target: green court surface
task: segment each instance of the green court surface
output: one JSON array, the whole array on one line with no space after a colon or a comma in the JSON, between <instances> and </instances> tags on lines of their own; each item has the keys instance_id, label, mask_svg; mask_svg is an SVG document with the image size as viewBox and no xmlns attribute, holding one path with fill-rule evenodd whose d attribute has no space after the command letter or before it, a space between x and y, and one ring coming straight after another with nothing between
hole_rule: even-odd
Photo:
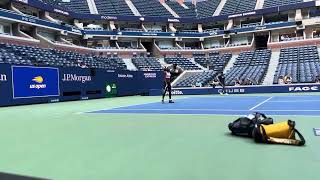
<instances>
[{"instance_id":1,"label":"green court surface","mask_svg":"<svg viewBox=\"0 0 320 180\"><path fill-rule=\"evenodd\" d=\"M159 102L160 97L149 97L136 96L82 101L0 108L0 140L1 144L0 153L0 172L52 179L73 179L134 180L257 180L315 180L320 178L319 170L320 164L320 136L314 136L313 128L320 128L320 116L273 116L276 122L291 119L296 121L297 127L303 134L307 142L306 146L302 147L256 144L250 139L235 137L231 136L227 128L227 124L239 117L234 115L221 115L147 114L106 114L84 113L98 110L142 104L153 102ZM175 101L180 102L178 97Z\"/></svg>"}]
</instances>

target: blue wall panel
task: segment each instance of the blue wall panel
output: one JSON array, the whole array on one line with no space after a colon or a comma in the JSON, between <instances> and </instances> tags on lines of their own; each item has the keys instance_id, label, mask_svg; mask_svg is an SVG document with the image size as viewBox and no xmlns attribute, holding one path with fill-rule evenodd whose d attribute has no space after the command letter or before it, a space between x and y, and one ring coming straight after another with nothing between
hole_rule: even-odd
<instances>
[{"instance_id":1,"label":"blue wall panel","mask_svg":"<svg viewBox=\"0 0 320 180\"><path fill-rule=\"evenodd\" d=\"M91 99L98 98L102 98L107 96L106 89L106 84L116 84L117 88L117 96L137 95L142 94L148 94L151 89L161 89L162 83L162 72L151 72L129 71L119 71L99 69L65 68L55 68L19 66L13 66L6 64L1 64L0 69L0 106L27 104L42 103L62 101ZM42 89L34 89L35 85L41 85ZM15 99L13 95L13 87L15 87ZM12 73L15 77L15 80L12 79Z\"/></svg>"}]
</instances>

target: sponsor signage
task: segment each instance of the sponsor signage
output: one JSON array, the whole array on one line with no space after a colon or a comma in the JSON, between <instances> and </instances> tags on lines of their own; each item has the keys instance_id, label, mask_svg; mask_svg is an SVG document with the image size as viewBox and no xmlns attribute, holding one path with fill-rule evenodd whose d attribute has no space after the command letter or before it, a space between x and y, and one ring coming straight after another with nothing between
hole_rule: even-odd
<instances>
[{"instance_id":1,"label":"sponsor signage","mask_svg":"<svg viewBox=\"0 0 320 180\"><path fill-rule=\"evenodd\" d=\"M184 95L183 91L179 90L172 90L171 93L173 95ZM170 92L166 92L166 95L170 94L168 93Z\"/></svg>"},{"instance_id":2,"label":"sponsor signage","mask_svg":"<svg viewBox=\"0 0 320 180\"><path fill-rule=\"evenodd\" d=\"M118 74L118 78L133 78L133 75L131 74Z\"/></svg>"},{"instance_id":3,"label":"sponsor signage","mask_svg":"<svg viewBox=\"0 0 320 180\"><path fill-rule=\"evenodd\" d=\"M0 82L6 82L7 80L7 75L5 74L0 74Z\"/></svg>"},{"instance_id":4,"label":"sponsor signage","mask_svg":"<svg viewBox=\"0 0 320 180\"><path fill-rule=\"evenodd\" d=\"M260 86L246 86L228 87L225 89L228 94L242 94L263 93L290 93L311 92L320 92L320 89L318 84L299 84L295 85L288 85ZM172 94L179 95L196 95L213 94L217 94L221 92L222 92L222 88L218 88L209 87L205 88L177 88L172 90ZM153 89L152 88L149 92L150 95L159 95L162 93L161 90Z\"/></svg>"},{"instance_id":5,"label":"sponsor signage","mask_svg":"<svg viewBox=\"0 0 320 180\"><path fill-rule=\"evenodd\" d=\"M106 83L106 97L113 97L117 95L117 85L114 83Z\"/></svg>"},{"instance_id":6,"label":"sponsor signage","mask_svg":"<svg viewBox=\"0 0 320 180\"><path fill-rule=\"evenodd\" d=\"M319 91L319 87L317 86L292 86L294 87L289 87L289 92L310 92L315 91L315 92Z\"/></svg>"},{"instance_id":7,"label":"sponsor signage","mask_svg":"<svg viewBox=\"0 0 320 180\"><path fill-rule=\"evenodd\" d=\"M81 75L73 74L63 74L63 76L62 81L65 82L79 82L83 83L90 82L92 81L92 77L90 76Z\"/></svg>"},{"instance_id":8,"label":"sponsor signage","mask_svg":"<svg viewBox=\"0 0 320 180\"><path fill-rule=\"evenodd\" d=\"M144 73L143 75L145 76L143 77L147 79L152 78L157 78L157 73Z\"/></svg>"},{"instance_id":9,"label":"sponsor signage","mask_svg":"<svg viewBox=\"0 0 320 180\"><path fill-rule=\"evenodd\" d=\"M34 67L18 66L12 66L12 72L13 78L12 76L13 98L15 99L22 98L45 97L55 96L59 96L59 73L57 68Z\"/></svg>"}]
</instances>

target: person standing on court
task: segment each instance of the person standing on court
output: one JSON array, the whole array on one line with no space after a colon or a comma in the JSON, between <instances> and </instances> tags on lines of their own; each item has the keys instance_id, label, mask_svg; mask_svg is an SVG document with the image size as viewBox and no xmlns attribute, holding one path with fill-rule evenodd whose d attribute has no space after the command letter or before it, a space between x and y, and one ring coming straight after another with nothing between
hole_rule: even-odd
<instances>
[{"instance_id":1,"label":"person standing on court","mask_svg":"<svg viewBox=\"0 0 320 180\"><path fill-rule=\"evenodd\" d=\"M174 103L172 99L172 95L171 78L172 78L171 75L170 69L167 67L165 67L164 70L164 88L162 96L162 103L164 103L164 99L167 92L168 92L169 96L169 103Z\"/></svg>"},{"instance_id":2,"label":"person standing on court","mask_svg":"<svg viewBox=\"0 0 320 180\"><path fill-rule=\"evenodd\" d=\"M222 91L220 92L218 92L222 95L228 95L226 91L225 84L225 77L223 73L224 72L221 72L217 74L216 79L218 80L219 84L222 88Z\"/></svg>"}]
</instances>

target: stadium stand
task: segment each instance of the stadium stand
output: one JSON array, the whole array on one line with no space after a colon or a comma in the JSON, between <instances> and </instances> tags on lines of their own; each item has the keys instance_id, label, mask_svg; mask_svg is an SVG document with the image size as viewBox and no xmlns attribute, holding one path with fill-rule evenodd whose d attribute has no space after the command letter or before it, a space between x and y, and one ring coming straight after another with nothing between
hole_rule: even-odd
<instances>
[{"instance_id":1,"label":"stadium stand","mask_svg":"<svg viewBox=\"0 0 320 180\"><path fill-rule=\"evenodd\" d=\"M195 64L186 58L184 57L167 57L163 60L168 64L176 64L182 68L184 70L201 70L201 68L200 68Z\"/></svg>"},{"instance_id":2,"label":"stadium stand","mask_svg":"<svg viewBox=\"0 0 320 180\"><path fill-rule=\"evenodd\" d=\"M74 52L51 49L44 49L37 47L12 45L0 43L1 54L0 56L4 63L13 64L18 64L39 66L62 67L75 67L98 68L114 70L116 69L121 70L125 70L126 66L122 58L118 57L104 57L92 55L86 55Z\"/></svg>"},{"instance_id":3,"label":"stadium stand","mask_svg":"<svg viewBox=\"0 0 320 180\"><path fill-rule=\"evenodd\" d=\"M86 0L70 0L70 2L67 2L61 1L61 4L65 6L71 10L75 12L90 14L90 11Z\"/></svg>"},{"instance_id":4,"label":"stadium stand","mask_svg":"<svg viewBox=\"0 0 320 180\"><path fill-rule=\"evenodd\" d=\"M148 71L162 71L162 67L159 61L154 57L135 57L133 58L132 59L132 63L139 69L137 70Z\"/></svg>"},{"instance_id":5,"label":"stadium stand","mask_svg":"<svg viewBox=\"0 0 320 180\"><path fill-rule=\"evenodd\" d=\"M132 0L133 3L137 9L142 15L147 16L154 16L173 17L171 13L167 11L167 9L163 6L162 6L158 0L146 0L148 1L142 0Z\"/></svg>"},{"instance_id":6,"label":"stadium stand","mask_svg":"<svg viewBox=\"0 0 320 180\"><path fill-rule=\"evenodd\" d=\"M95 0L96 6L100 14L113 15L134 15L131 10L126 3L125 0Z\"/></svg>"},{"instance_id":7,"label":"stadium stand","mask_svg":"<svg viewBox=\"0 0 320 180\"><path fill-rule=\"evenodd\" d=\"M256 0L227 0L227 1L222 10L220 14L223 15L231 14L235 14L243 12L251 11L255 9L256 4Z\"/></svg>"},{"instance_id":8,"label":"stadium stand","mask_svg":"<svg viewBox=\"0 0 320 180\"><path fill-rule=\"evenodd\" d=\"M195 7L192 3L188 2L184 3L189 9L187 9L181 6L178 2L174 1L167 1L166 4L170 6L172 10L173 10L181 17L196 17L196 14Z\"/></svg>"},{"instance_id":9,"label":"stadium stand","mask_svg":"<svg viewBox=\"0 0 320 180\"><path fill-rule=\"evenodd\" d=\"M200 17L208 17L213 16L214 13L220 2L220 0L209 0L205 1L202 1L197 3L197 16Z\"/></svg>"},{"instance_id":10,"label":"stadium stand","mask_svg":"<svg viewBox=\"0 0 320 180\"><path fill-rule=\"evenodd\" d=\"M179 80L176 84L175 87L203 87L208 86L208 83L214 78L215 72L215 71L210 70L210 71L192 72L186 72L181 80L180 78Z\"/></svg>"},{"instance_id":11,"label":"stadium stand","mask_svg":"<svg viewBox=\"0 0 320 180\"><path fill-rule=\"evenodd\" d=\"M195 57L195 61L201 65L201 66L205 67L209 67L210 70L213 70L217 72L222 71L231 58L232 56L232 54L230 53L228 53L220 55L219 52L215 52L217 53L211 53L209 57Z\"/></svg>"},{"instance_id":12,"label":"stadium stand","mask_svg":"<svg viewBox=\"0 0 320 180\"><path fill-rule=\"evenodd\" d=\"M234 85L235 80L240 80L243 82L249 80L254 84L261 84L267 70L271 55L271 50L265 50L247 51L240 53L240 54L233 66L227 73L226 76L226 84L229 85Z\"/></svg>"},{"instance_id":13,"label":"stadium stand","mask_svg":"<svg viewBox=\"0 0 320 180\"><path fill-rule=\"evenodd\" d=\"M76 12L90 14L90 11L86 0L70 0L70 2L65 1L61 0L40 0L48 4L54 5L62 8L63 9L67 9Z\"/></svg>"},{"instance_id":14,"label":"stadium stand","mask_svg":"<svg viewBox=\"0 0 320 180\"><path fill-rule=\"evenodd\" d=\"M267 8L271 7L280 6L292 4L295 4L303 2L303 0L264 0L264 3L263 8Z\"/></svg>"},{"instance_id":15,"label":"stadium stand","mask_svg":"<svg viewBox=\"0 0 320 180\"><path fill-rule=\"evenodd\" d=\"M316 76L320 75L320 63L318 51L316 46L302 46L304 47L299 47L285 48L281 49L279 62L274 79L274 84L277 84L279 77L283 77L289 75L292 79L292 83L308 83L315 82Z\"/></svg>"}]
</instances>

